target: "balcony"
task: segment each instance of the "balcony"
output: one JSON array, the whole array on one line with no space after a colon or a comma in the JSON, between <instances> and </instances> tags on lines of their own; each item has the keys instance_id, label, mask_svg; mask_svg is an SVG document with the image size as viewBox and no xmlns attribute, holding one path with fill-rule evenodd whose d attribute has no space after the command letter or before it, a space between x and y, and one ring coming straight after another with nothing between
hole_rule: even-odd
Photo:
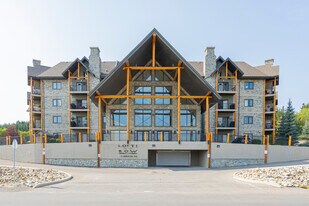
<instances>
[{"instance_id":1,"label":"balcony","mask_svg":"<svg viewBox=\"0 0 309 206\"><path fill-rule=\"evenodd\" d=\"M86 116L80 116L76 117L72 117L72 119L70 123L71 130L72 129L88 129L88 125L87 118Z\"/></svg>"},{"instance_id":2,"label":"balcony","mask_svg":"<svg viewBox=\"0 0 309 206\"><path fill-rule=\"evenodd\" d=\"M218 105L218 111L221 112L232 112L236 111L235 106L235 104L233 103L223 102L219 102Z\"/></svg>"},{"instance_id":3,"label":"balcony","mask_svg":"<svg viewBox=\"0 0 309 206\"><path fill-rule=\"evenodd\" d=\"M41 111L41 105L35 104L34 104L32 108L32 112L36 113L40 113Z\"/></svg>"},{"instance_id":4,"label":"balcony","mask_svg":"<svg viewBox=\"0 0 309 206\"><path fill-rule=\"evenodd\" d=\"M236 93L236 85L228 83L229 82L219 82L218 85L218 93L232 94Z\"/></svg>"},{"instance_id":5,"label":"balcony","mask_svg":"<svg viewBox=\"0 0 309 206\"><path fill-rule=\"evenodd\" d=\"M71 111L77 111L75 112L82 111L88 111L87 102L87 100L77 100L77 101L70 104L70 107Z\"/></svg>"},{"instance_id":6,"label":"balcony","mask_svg":"<svg viewBox=\"0 0 309 206\"><path fill-rule=\"evenodd\" d=\"M266 114L270 114L274 113L274 108L273 104L266 104L265 111Z\"/></svg>"},{"instance_id":7,"label":"balcony","mask_svg":"<svg viewBox=\"0 0 309 206\"><path fill-rule=\"evenodd\" d=\"M273 124L268 122L266 122L265 127L265 131L269 131L274 130Z\"/></svg>"},{"instance_id":8,"label":"balcony","mask_svg":"<svg viewBox=\"0 0 309 206\"><path fill-rule=\"evenodd\" d=\"M217 129L221 129L226 130L231 129L235 129L235 121L233 120L228 120L226 119L220 120L220 116L217 124Z\"/></svg>"},{"instance_id":9,"label":"balcony","mask_svg":"<svg viewBox=\"0 0 309 206\"><path fill-rule=\"evenodd\" d=\"M78 94L82 93L86 93L88 92L87 88L87 84L85 83L76 83L78 84L74 84L70 85L70 92L73 93L80 93Z\"/></svg>"},{"instance_id":10,"label":"balcony","mask_svg":"<svg viewBox=\"0 0 309 206\"><path fill-rule=\"evenodd\" d=\"M33 88L32 90L32 94L35 95L40 95L41 93L40 89Z\"/></svg>"}]
</instances>

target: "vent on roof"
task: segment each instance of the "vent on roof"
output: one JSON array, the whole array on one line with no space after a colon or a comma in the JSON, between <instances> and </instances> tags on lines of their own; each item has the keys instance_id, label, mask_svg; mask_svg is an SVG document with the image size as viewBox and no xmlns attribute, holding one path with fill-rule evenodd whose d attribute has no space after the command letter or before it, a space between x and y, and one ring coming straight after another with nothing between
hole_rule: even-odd
<instances>
[{"instance_id":1,"label":"vent on roof","mask_svg":"<svg viewBox=\"0 0 309 206\"><path fill-rule=\"evenodd\" d=\"M41 64L41 60L37 60L33 59L33 67L40 66Z\"/></svg>"}]
</instances>

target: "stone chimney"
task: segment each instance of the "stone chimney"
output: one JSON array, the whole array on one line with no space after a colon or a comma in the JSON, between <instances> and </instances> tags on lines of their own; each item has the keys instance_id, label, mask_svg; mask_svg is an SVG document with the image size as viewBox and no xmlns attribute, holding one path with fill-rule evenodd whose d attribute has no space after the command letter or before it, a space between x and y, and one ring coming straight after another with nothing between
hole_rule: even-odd
<instances>
[{"instance_id":1,"label":"stone chimney","mask_svg":"<svg viewBox=\"0 0 309 206\"><path fill-rule=\"evenodd\" d=\"M100 78L101 71L100 71L101 69L101 65L100 50L98 47L90 47L89 65L89 68L92 73L98 78Z\"/></svg>"},{"instance_id":2,"label":"stone chimney","mask_svg":"<svg viewBox=\"0 0 309 206\"><path fill-rule=\"evenodd\" d=\"M33 59L33 67L41 66L41 60L39 60Z\"/></svg>"},{"instance_id":3,"label":"stone chimney","mask_svg":"<svg viewBox=\"0 0 309 206\"><path fill-rule=\"evenodd\" d=\"M273 65L274 63L274 59L269 59L265 60L265 65Z\"/></svg>"},{"instance_id":4,"label":"stone chimney","mask_svg":"<svg viewBox=\"0 0 309 206\"><path fill-rule=\"evenodd\" d=\"M210 84L214 87L215 85L215 78L210 77L211 74L215 71L216 67L216 60L215 51L215 47L207 47L205 50L204 68L203 70L204 74L205 77Z\"/></svg>"}]
</instances>

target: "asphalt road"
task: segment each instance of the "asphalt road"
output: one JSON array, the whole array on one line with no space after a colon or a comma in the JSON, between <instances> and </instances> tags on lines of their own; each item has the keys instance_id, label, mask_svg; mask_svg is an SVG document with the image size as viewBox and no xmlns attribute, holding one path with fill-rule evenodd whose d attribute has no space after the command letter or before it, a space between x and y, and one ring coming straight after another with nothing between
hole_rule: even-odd
<instances>
[{"instance_id":1,"label":"asphalt road","mask_svg":"<svg viewBox=\"0 0 309 206\"><path fill-rule=\"evenodd\" d=\"M233 179L233 175L238 169L228 169L212 170L197 168L161 168L139 169L105 169L64 167L41 165L19 163L18 166L24 166L52 168L63 170L73 175L73 179L67 182L36 189L19 190L9 189L0 189L0 206L21 206L25 205L34 206L67 206L71 205L78 206L84 206L101 205L99 206L114 205L121 206L158 205L162 206L169 205L188 205L192 206L199 205L234 205L238 206L243 205L278 205L282 206L301 205L309 206L309 190L294 188L278 188L263 184L251 183L244 182ZM11 164L11 162L0 160L0 165L4 165ZM301 162L301 164L308 164L309 162Z\"/></svg>"}]
</instances>

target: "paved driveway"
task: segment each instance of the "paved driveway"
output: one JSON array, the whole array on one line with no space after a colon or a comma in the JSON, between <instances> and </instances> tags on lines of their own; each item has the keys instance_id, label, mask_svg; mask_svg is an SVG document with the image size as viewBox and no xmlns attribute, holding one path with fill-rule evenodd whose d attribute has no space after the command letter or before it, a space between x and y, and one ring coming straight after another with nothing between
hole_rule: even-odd
<instances>
[{"instance_id":1,"label":"paved driveway","mask_svg":"<svg viewBox=\"0 0 309 206\"><path fill-rule=\"evenodd\" d=\"M233 205L237 206L242 205L290 205L309 205L309 190L294 188L277 188L262 184L246 183L233 179L233 173L240 169L232 169L210 170L198 168L161 168L139 169L111 169L81 168L40 165L19 163L18 166L26 166L52 168L59 169L71 173L74 177L71 181L42 188L20 191L0 190L0 206L20 205L39 206L45 205L50 206L72 205L77 206L81 205L86 206L98 205L102 206L111 205L117 205L121 206L132 205L136 206L141 205L158 205L162 206L169 205L195 205ZM0 164L11 164L11 162L0 160Z\"/></svg>"}]
</instances>

